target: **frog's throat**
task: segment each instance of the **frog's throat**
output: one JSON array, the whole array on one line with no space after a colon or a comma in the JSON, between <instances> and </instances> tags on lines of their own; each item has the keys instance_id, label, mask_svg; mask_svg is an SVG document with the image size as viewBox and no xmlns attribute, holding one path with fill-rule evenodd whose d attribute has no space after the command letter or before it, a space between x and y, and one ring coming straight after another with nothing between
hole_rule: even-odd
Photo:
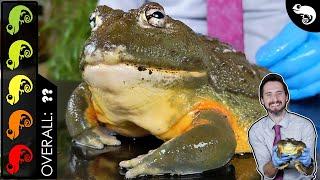
<instances>
[{"instance_id":1,"label":"frog's throat","mask_svg":"<svg viewBox=\"0 0 320 180\"><path fill-rule=\"evenodd\" d=\"M117 124L122 123L122 119L128 119L129 117L120 117L115 114L110 115L114 110L116 111L120 108L103 103L106 102L111 103L111 101L117 100L118 106L123 106L122 108L126 109L137 104L136 100L141 101L145 99L135 98L130 101L125 97L135 97L135 96L131 91L131 96L127 91L129 87L152 88L154 84L163 84L164 76L176 80L187 76L191 77L200 76L200 77L205 76L198 72L183 72L179 71L174 73L173 72L161 71L153 72L151 77L148 71L140 71L133 66L124 64L112 65L100 64L94 66L90 65L86 66L83 75L83 79L88 83L96 103L101 107L101 114L106 114L106 116L101 116L109 119L102 122L117 126ZM164 131L157 133L156 131L151 133L165 140L175 137L188 130L194 128L190 125L196 111L209 109L217 112L227 117L230 125L234 132L237 142L236 152L249 152L250 150L248 144L246 132L237 121L239 117L236 117L232 111L224 104L214 101L209 100L208 102L199 101L199 105L194 105L194 110L190 107L189 116L178 116L183 118L177 119L175 125ZM131 116L135 115L139 120L141 115L131 114ZM207 122L205 120L195 124L202 124ZM155 88L152 92L159 92ZM143 128L147 130L148 126ZM101 117L97 119L103 120ZM140 80L145 77L145 80ZM148 81L148 77L150 77L149 82ZM160 80L158 83L156 79ZM193 81L197 81L195 78ZM103 94L109 94L107 96ZM117 108L115 109L109 109L111 108ZM107 99L102 99L107 97Z\"/></svg>"},{"instance_id":2,"label":"frog's throat","mask_svg":"<svg viewBox=\"0 0 320 180\"><path fill-rule=\"evenodd\" d=\"M163 140L169 140L178 136L200 125L202 125L210 123L209 121L204 119L200 119L195 121L197 115L200 111L204 111L211 110L221 114L221 115L225 116L228 121L229 124L233 130L237 141L236 153L248 152L249 148L246 137L247 137L245 133L242 128L238 125L236 116L222 104L218 102L214 101L203 101L198 103L197 103L189 113L182 118L166 132L161 134L157 135L157 137Z\"/></svg>"},{"instance_id":3,"label":"frog's throat","mask_svg":"<svg viewBox=\"0 0 320 180\"><path fill-rule=\"evenodd\" d=\"M210 123L212 123L205 119L199 119L195 120L200 111L211 110L221 114L221 115L225 116L234 132L237 142L236 153L241 153L250 151L248 144L248 140L245 131L239 125L237 120L237 116L236 116L222 104L218 102L214 101L203 101L195 104L191 111L184 116L180 119L167 131L163 133L159 134L155 134L158 138L166 141L175 138L200 125L204 125ZM115 131L119 133L124 135L128 135L134 137L138 137L143 136L149 134L146 130L143 129L138 126L131 126L135 124L128 127L133 127L136 131L132 132L126 127L123 128L116 125L111 122L103 116L99 117L94 117L99 119L103 117L108 128L110 128ZM103 114L102 110L98 105L94 104L95 109L93 113Z\"/></svg>"}]
</instances>

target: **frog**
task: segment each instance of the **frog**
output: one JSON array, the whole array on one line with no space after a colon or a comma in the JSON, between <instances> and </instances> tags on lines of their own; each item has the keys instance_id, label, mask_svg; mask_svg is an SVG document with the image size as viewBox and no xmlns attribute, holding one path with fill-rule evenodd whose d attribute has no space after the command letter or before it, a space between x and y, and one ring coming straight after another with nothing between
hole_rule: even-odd
<instances>
[{"instance_id":1,"label":"frog","mask_svg":"<svg viewBox=\"0 0 320 180\"><path fill-rule=\"evenodd\" d=\"M301 156L301 155L306 147L306 145L304 142L296 140L292 138L286 138L288 139L281 140L277 143L277 147L278 149L277 154L279 158L283 154L291 156L293 161L294 161L294 165L298 172L303 173L310 174L309 170L303 166L303 165L300 161L296 160L295 159ZM279 169L284 169L289 166L290 161L280 166Z\"/></svg>"},{"instance_id":2,"label":"frog","mask_svg":"<svg viewBox=\"0 0 320 180\"><path fill-rule=\"evenodd\" d=\"M73 141L77 145L97 149L102 149L106 146L118 146L122 144L114 134L135 138L152 135L164 141L159 147L132 159L121 161L118 166L127 169L125 177L130 178L146 175L175 174L188 174L199 173L227 165L235 153L240 154L250 151L247 132L251 124L265 113L259 102L258 89L261 80L269 71L247 62L244 54L233 49L230 45L221 42L215 38L211 38L195 33L190 27L166 14L164 9L159 3L149 2L137 9L133 9L127 12L105 6L97 6L96 10L90 16L91 33L84 46L80 61L80 68L83 80L71 95L67 105L66 118L66 124Z\"/></svg>"}]
</instances>

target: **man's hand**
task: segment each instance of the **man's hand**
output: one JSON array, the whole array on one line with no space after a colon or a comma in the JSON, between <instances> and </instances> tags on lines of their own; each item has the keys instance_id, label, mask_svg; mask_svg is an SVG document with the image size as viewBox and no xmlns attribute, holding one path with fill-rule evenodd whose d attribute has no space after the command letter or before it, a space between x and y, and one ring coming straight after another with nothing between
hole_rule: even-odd
<instances>
[{"instance_id":1,"label":"man's hand","mask_svg":"<svg viewBox=\"0 0 320 180\"><path fill-rule=\"evenodd\" d=\"M290 161L291 157L287 155L281 155L281 157L278 157L277 153L278 149L277 146L275 146L273 147L272 158L272 163L275 168L277 168L284 164L285 164Z\"/></svg>"},{"instance_id":2,"label":"man's hand","mask_svg":"<svg viewBox=\"0 0 320 180\"><path fill-rule=\"evenodd\" d=\"M271 71L281 74L284 78L289 88L291 99L300 99L316 95L320 93L320 63L319 59L320 55L320 33L313 33L305 31L297 27L291 22L276 36L259 49L256 55L256 61L258 65L268 68Z\"/></svg>"},{"instance_id":3,"label":"man's hand","mask_svg":"<svg viewBox=\"0 0 320 180\"><path fill-rule=\"evenodd\" d=\"M297 158L297 160L299 160L305 167L309 167L311 165L311 161L310 150L309 148L304 148L304 149L300 157Z\"/></svg>"}]
</instances>

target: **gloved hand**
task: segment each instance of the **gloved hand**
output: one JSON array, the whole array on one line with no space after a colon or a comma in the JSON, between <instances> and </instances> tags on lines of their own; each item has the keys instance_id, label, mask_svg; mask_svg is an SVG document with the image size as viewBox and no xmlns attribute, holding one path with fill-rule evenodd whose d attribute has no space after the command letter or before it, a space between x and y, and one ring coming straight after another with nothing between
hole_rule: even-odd
<instances>
[{"instance_id":1,"label":"gloved hand","mask_svg":"<svg viewBox=\"0 0 320 180\"><path fill-rule=\"evenodd\" d=\"M275 146L273 147L272 156L272 162L274 166L275 167L277 168L282 165L290 161L291 157L288 155L281 155L281 157L278 157L277 153L278 149L277 146Z\"/></svg>"},{"instance_id":2,"label":"gloved hand","mask_svg":"<svg viewBox=\"0 0 320 180\"><path fill-rule=\"evenodd\" d=\"M304 148L304 150L300 157L297 158L297 160L299 160L305 167L309 167L311 165L311 161L310 150L309 148Z\"/></svg>"},{"instance_id":3,"label":"gloved hand","mask_svg":"<svg viewBox=\"0 0 320 180\"><path fill-rule=\"evenodd\" d=\"M290 22L279 34L260 48L256 55L256 61L258 65L265 67L271 71L282 75L290 90L290 97L295 100L313 96L320 93L320 33L313 33L302 30Z\"/></svg>"}]
</instances>

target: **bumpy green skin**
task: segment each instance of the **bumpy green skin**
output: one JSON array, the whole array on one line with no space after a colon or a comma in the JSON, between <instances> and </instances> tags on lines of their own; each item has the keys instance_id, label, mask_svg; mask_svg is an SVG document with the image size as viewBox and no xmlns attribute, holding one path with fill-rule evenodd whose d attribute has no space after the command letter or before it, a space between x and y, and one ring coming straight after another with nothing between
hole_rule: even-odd
<instances>
[{"instance_id":1,"label":"bumpy green skin","mask_svg":"<svg viewBox=\"0 0 320 180\"><path fill-rule=\"evenodd\" d=\"M87 40L87 44L94 42L97 48L106 51L112 50L112 47L116 46L123 45L127 48L127 52L135 57L134 59L121 59L121 61L135 64L144 65L147 67L155 67L174 70L204 70L209 72L211 83L217 90L227 90L232 92L246 94L254 98L257 93L257 88L262 77L261 71L266 71L255 66L249 64L243 53L223 52L226 49L233 50L227 45L222 43L215 39L207 39L207 37L196 34L187 26L181 22L173 19L167 16L167 24L171 24L171 28L141 28L137 23L137 18L144 8L133 10L128 13L118 10L114 10L105 6L99 6L98 10L104 20L102 25L98 28L96 32L91 34L90 38ZM84 65L85 61L80 63Z\"/></svg>"},{"instance_id":2,"label":"bumpy green skin","mask_svg":"<svg viewBox=\"0 0 320 180\"><path fill-rule=\"evenodd\" d=\"M135 168L137 169L144 168L152 172L161 169L161 172L176 174L186 174L197 173L220 167L223 165L227 164L233 155L236 145L235 138L232 130L224 117L211 111L206 111L201 113L200 118L204 118L212 121L214 125L200 126L162 145L152 153L147 155L139 165Z\"/></svg>"},{"instance_id":3,"label":"bumpy green skin","mask_svg":"<svg viewBox=\"0 0 320 180\"><path fill-rule=\"evenodd\" d=\"M211 111L203 111L197 118L210 120L212 124L199 126L180 136L165 143L151 153L147 154L139 163L134 162L135 166L130 169L136 171L136 176L140 175L151 174L151 175L168 173L173 174L188 174L197 173L220 167L228 163L235 152L236 142L234 134L225 117L218 113ZM86 99L90 94L85 83L82 83L74 92L70 99L66 116L68 129L70 134L76 141L79 134L85 135L81 141L87 142L95 138L96 135L94 135L91 130L95 127L88 123L83 115L88 103Z\"/></svg>"},{"instance_id":4,"label":"bumpy green skin","mask_svg":"<svg viewBox=\"0 0 320 180\"><path fill-rule=\"evenodd\" d=\"M258 87L261 79L267 71L254 65L249 64L242 53L234 52L231 47L216 40L196 34L188 27L179 21L174 20L167 16L166 23L171 25L164 28L143 28L138 25L138 18L150 5L161 6L154 3L149 3L140 8L127 13L104 6L99 6L96 11L103 23L92 33L85 46L94 45L95 49L104 52L111 52L120 45L126 47L125 52L120 52L117 64L127 64L156 69L207 72L207 76L187 78L168 84L165 80L157 85L164 89L170 89L184 94L189 101L180 111L190 110L200 97L207 97L226 106L236 116L240 129L246 132L252 122L265 113L258 100ZM133 177L148 174L161 174L165 173L182 174L194 173L216 168L225 165L232 157L236 148L235 132L231 129L225 116L213 111L202 111L197 118L206 119L211 123L204 125L199 125L186 133L168 141L155 150L143 156L128 161L119 165L131 169L126 173L126 177ZM86 83L82 83L74 92L69 102L66 121L71 134L75 139L93 129L83 115L88 103L84 97L91 97L91 93L86 87ZM84 70L87 64L113 64L107 59L99 59L94 62L88 62L86 53L84 53L79 67ZM173 96L172 103L179 96ZM99 96L103 99L103 93Z\"/></svg>"},{"instance_id":5,"label":"bumpy green skin","mask_svg":"<svg viewBox=\"0 0 320 180\"><path fill-rule=\"evenodd\" d=\"M85 129L89 129L93 126L87 122L88 121L84 119L84 113L85 111L88 107L88 99L91 93L90 92L86 84L82 83L76 88L70 98L67 109L66 116L67 121L66 121L69 132L72 137L74 137L79 134L83 132Z\"/></svg>"}]
</instances>

